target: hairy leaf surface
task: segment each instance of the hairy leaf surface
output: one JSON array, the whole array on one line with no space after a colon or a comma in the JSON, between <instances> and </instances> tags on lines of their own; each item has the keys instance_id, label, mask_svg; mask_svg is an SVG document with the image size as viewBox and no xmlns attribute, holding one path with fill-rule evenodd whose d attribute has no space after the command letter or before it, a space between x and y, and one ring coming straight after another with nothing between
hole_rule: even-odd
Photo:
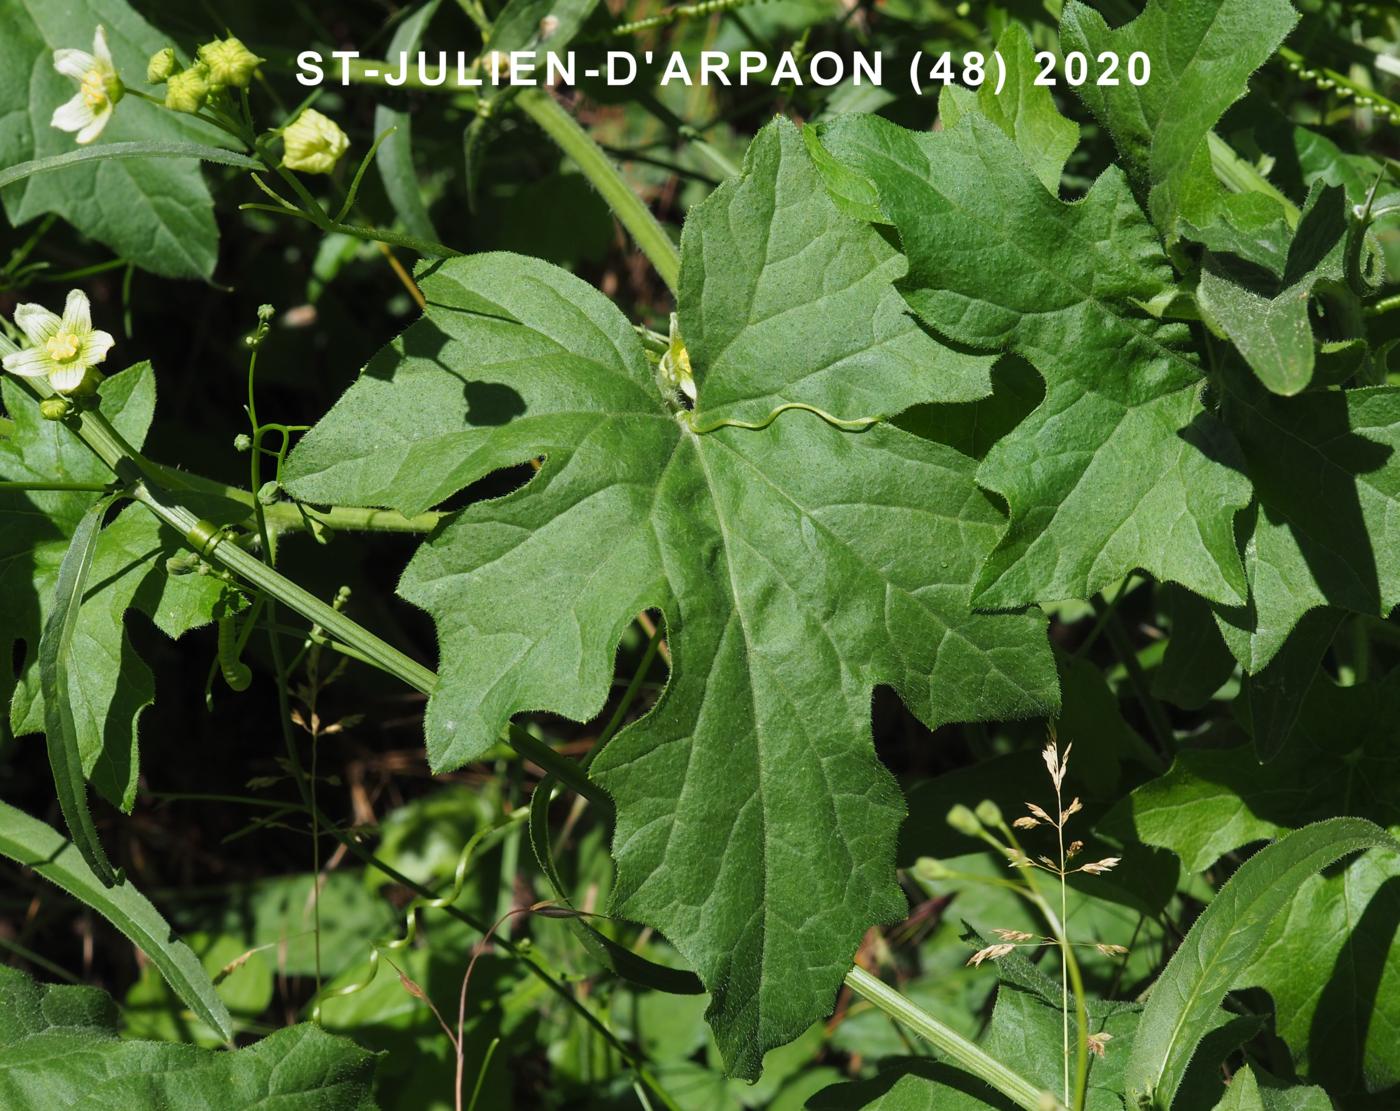
<instances>
[{"instance_id":1,"label":"hairy leaf surface","mask_svg":"<svg viewBox=\"0 0 1400 1111\"><path fill-rule=\"evenodd\" d=\"M1272 392L1289 397L1302 391L1312 380L1316 356L1308 308L1316 287L1322 284L1342 289L1344 242L1347 234L1346 197L1341 186L1317 187L1311 193L1281 268L1260 271L1250 259L1248 268L1226 255L1207 253L1196 297L1201 308L1229 337L1261 382Z\"/></svg>"},{"instance_id":2,"label":"hairy leaf surface","mask_svg":"<svg viewBox=\"0 0 1400 1111\"><path fill-rule=\"evenodd\" d=\"M665 609L674 674L659 706L602 752L592 771L617 801L618 911L664 931L713 992L711 1018L730 1070L753 1076L766 1048L787 1041L828 1010L863 930L904 913L892 866L901 799L870 747L871 688L888 683L926 723L1042 713L1058 699L1039 615L984 617L969 612L970 580L1001 525L998 512L974 486L972 459L886 424L848 433L807 412L787 412L761 432L728 427L697 435L689 422L763 418L777 405L800 401L845 418L986 390L986 361L947 351L910 320L891 284L902 264L878 234L835 209L793 127L778 122L754 141L743 178L719 190L692 219L683 244L680 321L700 395L695 416L677 415L630 324L596 291L552 266L513 256L483 254L422 273L429 314L382 354L290 460L291 487L299 497L426 508L492 470L544 455L541 471L519 492L462 510L412 560L399 589L436 618L442 650L441 681L427 711L428 748L435 769L453 768L484 753L513 713L543 709L586 720L603 706L622 629L645 606Z\"/></svg>"},{"instance_id":3,"label":"hairy leaf surface","mask_svg":"<svg viewBox=\"0 0 1400 1111\"><path fill-rule=\"evenodd\" d=\"M974 602L990 608L1089 596L1138 567L1221 602L1243 602L1245 579L1233 539L1232 519L1250 493L1232 439L1199 402L1202 373L1182 325L1159 323L1138 307L1167 288L1171 269L1119 170L1107 170L1080 203L1065 204L1047 192L1012 140L978 113L946 132L919 135L874 118L850 118L836 123L823 139L834 153L872 179L909 255L909 275L899 284L911 306L937 331L977 348L1013 351L1029 360L1046 380L1045 400L1017 428L991 448L978 471L978 481L1004 497L1012 512L1009 527L981 573Z\"/></svg>"},{"instance_id":4,"label":"hairy leaf surface","mask_svg":"<svg viewBox=\"0 0 1400 1111\"><path fill-rule=\"evenodd\" d=\"M1215 1111L1332 1111L1334 1104L1325 1091L1318 1087L1301 1085L1289 1087L1261 1083L1248 1063L1233 1076L1226 1094L1216 1106Z\"/></svg>"},{"instance_id":5,"label":"hairy leaf surface","mask_svg":"<svg viewBox=\"0 0 1400 1111\"><path fill-rule=\"evenodd\" d=\"M1006 69L1004 85L999 94L995 82L985 81L975 93L956 84L945 85L939 100L940 117L944 128L952 128L970 111L978 111L1000 127L1017 145L1038 177L1052 194L1058 195L1060 179L1066 162L1078 144L1079 126L1058 113L1048 87L1035 84L1034 79L1039 70L1034 60L1034 48L1025 29L1019 23L1010 23L999 39L995 48L1002 56Z\"/></svg>"},{"instance_id":6,"label":"hairy leaf surface","mask_svg":"<svg viewBox=\"0 0 1400 1111\"><path fill-rule=\"evenodd\" d=\"M179 1108L183 1111L249 1111L278 1108L324 1111L373 1111L375 1104L370 1093L375 1058L347 1039L333 1036L309 1024L279 1030L253 1045L231 1052L205 1050L184 1044L127 1040L118 1037L116 1003L100 990L83 986L39 984L17 970L0 967L0 1102L10 1111L49 1111L85 1108Z\"/></svg>"},{"instance_id":7,"label":"hairy leaf surface","mask_svg":"<svg viewBox=\"0 0 1400 1111\"><path fill-rule=\"evenodd\" d=\"M1205 137L1230 105L1245 93L1249 76L1270 57L1299 18L1288 0L1151 0L1135 21L1111 30L1102 16L1087 5L1071 0L1062 17L1061 40L1064 51L1079 50L1093 60L1108 51L1125 60L1138 50L1148 55L1152 68L1150 80L1140 86L1124 79L1112 86L1089 80L1076 89L1091 111L1111 132L1124 163L1145 196L1154 223L1169 238L1175 238L1178 216L1202 220L1222 190L1213 177Z\"/></svg>"}]
</instances>

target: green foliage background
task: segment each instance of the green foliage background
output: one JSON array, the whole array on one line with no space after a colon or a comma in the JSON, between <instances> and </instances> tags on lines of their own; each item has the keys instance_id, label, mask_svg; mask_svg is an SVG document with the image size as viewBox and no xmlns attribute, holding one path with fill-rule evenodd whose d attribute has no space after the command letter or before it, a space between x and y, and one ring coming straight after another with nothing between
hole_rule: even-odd
<instances>
[{"instance_id":1,"label":"green foliage background","mask_svg":"<svg viewBox=\"0 0 1400 1111\"><path fill-rule=\"evenodd\" d=\"M1074 745L1065 786L1086 859L1119 858L1111 873L1071 875L1065 901L1101 1055L1087 1053L1087 1108L1387 1108L1400 1094L1400 925L1396 726L1400 396L1400 16L1383 4L1241 0L962 3L792 0L671 7L540 0L359 3L0 2L0 318L82 287L117 344L99 394L81 418L43 421L34 388L6 375L0 396L0 850L6 886L0 921L0 1105L15 1106L1007 1108L1020 1098L968 1060L997 1061L1032 1091L1064 1096L1060 964L1052 947L967 967L995 932L1049 928L1007 885L1006 856L948 826L950 808L990 800L1010 819L1045 799L1044 736ZM883 52L891 76L916 52L1000 52L1007 89L821 86L656 87L471 92L364 80L321 88L314 103L350 133L351 153L332 177L301 180L344 219L289 219L248 173L267 152L129 94L85 161L27 165L74 149L47 119L73 86L51 69L54 48L87 47L99 22L134 88L152 51L232 31L265 60L249 95L261 126L284 125L307 93L293 78L298 51L579 49ZM1038 52L1149 56L1148 84L1037 86ZM343 614L334 627L253 577L220 576L217 546L235 545ZM848 973L854 961L972 1050L935 1049ZM115 471L93 451L105 420L137 459L112 488L145 503L92 512ZM233 444L252 416L290 428L258 471ZM234 691L217 668L215 622L232 623L253 684ZM196 559L168 504L229 530ZM663 376L683 343L693 402Z\"/></svg>"}]
</instances>

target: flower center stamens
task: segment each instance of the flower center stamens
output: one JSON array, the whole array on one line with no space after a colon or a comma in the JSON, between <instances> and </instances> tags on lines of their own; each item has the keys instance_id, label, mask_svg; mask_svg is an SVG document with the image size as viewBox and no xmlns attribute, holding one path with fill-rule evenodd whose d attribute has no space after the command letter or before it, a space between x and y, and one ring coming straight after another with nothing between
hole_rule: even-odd
<instances>
[{"instance_id":1,"label":"flower center stamens","mask_svg":"<svg viewBox=\"0 0 1400 1111\"><path fill-rule=\"evenodd\" d=\"M88 106L94 109L98 109L107 101L108 97L106 82L103 75L95 68L88 71L84 76L81 83L81 90L84 100Z\"/></svg>"},{"instance_id":2,"label":"flower center stamens","mask_svg":"<svg viewBox=\"0 0 1400 1111\"><path fill-rule=\"evenodd\" d=\"M80 346L78 338L71 333L61 332L48 339L45 346L50 357L56 362L65 363L72 361L78 354Z\"/></svg>"}]
</instances>

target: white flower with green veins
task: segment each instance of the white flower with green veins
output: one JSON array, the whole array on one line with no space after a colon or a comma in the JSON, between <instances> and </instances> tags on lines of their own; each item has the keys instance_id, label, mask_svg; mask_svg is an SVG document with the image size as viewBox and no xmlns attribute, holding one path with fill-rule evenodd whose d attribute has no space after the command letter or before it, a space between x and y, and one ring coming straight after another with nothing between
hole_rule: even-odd
<instances>
[{"instance_id":1,"label":"white flower with green veins","mask_svg":"<svg viewBox=\"0 0 1400 1111\"><path fill-rule=\"evenodd\" d=\"M92 328L89 298L77 289L69 291L62 318L38 304L24 303L17 306L14 316L15 323L24 334L31 346L3 357L3 370L21 377L47 377L53 388L62 393L72 393L82 385L90 369L104 360L115 340L108 332Z\"/></svg>"},{"instance_id":2,"label":"white flower with green veins","mask_svg":"<svg viewBox=\"0 0 1400 1111\"><path fill-rule=\"evenodd\" d=\"M78 82L79 88L77 94L54 111L51 121L52 127L76 133L76 143L87 144L97 139L113 114L115 105L124 95L125 89L117 73L107 42L104 28L99 25L95 30L92 53L72 48L64 48L54 51L54 67L61 74Z\"/></svg>"}]
</instances>

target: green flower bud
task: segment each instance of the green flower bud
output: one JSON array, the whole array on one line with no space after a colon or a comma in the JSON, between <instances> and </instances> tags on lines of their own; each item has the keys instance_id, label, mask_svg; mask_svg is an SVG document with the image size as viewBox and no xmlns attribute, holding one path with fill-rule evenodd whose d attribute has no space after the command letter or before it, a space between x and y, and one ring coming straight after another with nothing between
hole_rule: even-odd
<instances>
[{"instance_id":1,"label":"green flower bud","mask_svg":"<svg viewBox=\"0 0 1400 1111\"><path fill-rule=\"evenodd\" d=\"M241 433L235 437L234 443L234 447L236 451L241 453L249 451L252 446L252 439L247 433Z\"/></svg>"},{"instance_id":2,"label":"green flower bud","mask_svg":"<svg viewBox=\"0 0 1400 1111\"><path fill-rule=\"evenodd\" d=\"M186 552L169 557L164 564L168 575L179 576L194 573L198 571L202 562L199 556L192 552Z\"/></svg>"},{"instance_id":3,"label":"green flower bud","mask_svg":"<svg viewBox=\"0 0 1400 1111\"><path fill-rule=\"evenodd\" d=\"M277 503L281 496L281 488L276 481L270 481L263 484L256 494L257 501L264 506L270 506Z\"/></svg>"},{"instance_id":4,"label":"green flower bud","mask_svg":"<svg viewBox=\"0 0 1400 1111\"><path fill-rule=\"evenodd\" d=\"M72 411L72 404L67 397L50 397L41 401L39 407L40 414L43 419L51 421L63 420Z\"/></svg>"},{"instance_id":5,"label":"green flower bud","mask_svg":"<svg viewBox=\"0 0 1400 1111\"><path fill-rule=\"evenodd\" d=\"M349 146L348 136L335 122L313 109L305 109L283 133L284 151L283 163L287 168L307 173L330 173Z\"/></svg>"},{"instance_id":6,"label":"green flower bud","mask_svg":"<svg viewBox=\"0 0 1400 1111\"><path fill-rule=\"evenodd\" d=\"M153 84L162 84L168 81L178 68L174 50L169 46L151 55L149 59L146 76L148 83Z\"/></svg>"},{"instance_id":7,"label":"green flower bud","mask_svg":"<svg viewBox=\"0 0 1400 1111\"><path fill-rule=\"evenodd\" d=\"M917 879L927 882L932 882L949 878L953 874L943 862L931 857L919 857L912 868Z\"/></svg>"},{"instance_id":8,"label":"green flower bud","mask_svg":"<svg viewBox=\"0 0 1400 1111\"><path fill-rule=\"evenodd\" d=\"M957 804L949 811L946 820L949 825L956 831L972 837L979 836L982 831L982 826L974 812L963 804Z\"/></svg>"},{"instance_id":9,"label":"green flower bud","mask_svg":"<svg viewBox=\"0 0 1400 1111\"><path fill-rule=\"evenodd\" d=\"M183 71L175 74L169 78L166 87L165 106L171 110L192 114L198 112L207 101L211 91L207 67L202 63L196 63Z\"/></svg>"},{"instance_id":10,"label":"green flower bud","mask_svg":"<svg viewBox=\"0 0 1400 1111\"><path fill-rule=\"evenodd\" d=\"M975 816L986 826L999 827L1002 823L1002 814L998 806L990 800L984 800L976 807Z\"/></svg>"},{"instance_id":11,"label":"green flower bud","mask_svg":"<svg viewBox=\"0 0 1400 1111\"><path fill-rule=\"evenodd\" d=\"M226 87L247 88L259 64L264 60L250 52L238 38L232 36L223 40L217 40L201 45L198 50L198 58L208 69L210 85L215 89Z\"/></svg>"}]
</instances>

